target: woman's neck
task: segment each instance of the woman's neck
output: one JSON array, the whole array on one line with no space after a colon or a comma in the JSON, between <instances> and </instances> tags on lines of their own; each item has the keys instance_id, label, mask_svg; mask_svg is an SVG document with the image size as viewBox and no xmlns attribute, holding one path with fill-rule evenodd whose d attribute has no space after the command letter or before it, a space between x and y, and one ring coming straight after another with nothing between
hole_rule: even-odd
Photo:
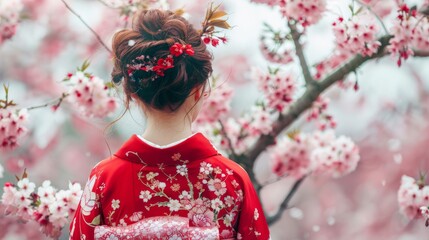
<instances>
[{"instance_id":1,"label":"woman's neck","mask_svg":"<svg viewBox=\"0 0 429 240\"><path fill-rule=\"evenodd\" d=\"M180 140L188 137L192 134L191 125L192 123L189 118L182 114L174 114L158 113L148 115L146 123L146 128L142 136L149 141L158 145L166 145Z\"/></svg>"}]
</instances>

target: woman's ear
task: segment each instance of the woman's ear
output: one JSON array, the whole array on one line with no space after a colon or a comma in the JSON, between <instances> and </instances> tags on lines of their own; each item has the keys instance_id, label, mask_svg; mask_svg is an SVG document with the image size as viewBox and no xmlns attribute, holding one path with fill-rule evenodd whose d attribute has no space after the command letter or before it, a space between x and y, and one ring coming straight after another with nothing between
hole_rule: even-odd
<instances>
[{"instance_id":1,"label":"woman's ear","mask_svg":"<svg viewBox=\"0 0 429 240\"><path fill-rule=\"evenodd\" d=\"M200 86L195 88L194 100L197 101L201 98L202 92L202 88L204 87Z\"/></svg>"}]
</instances>

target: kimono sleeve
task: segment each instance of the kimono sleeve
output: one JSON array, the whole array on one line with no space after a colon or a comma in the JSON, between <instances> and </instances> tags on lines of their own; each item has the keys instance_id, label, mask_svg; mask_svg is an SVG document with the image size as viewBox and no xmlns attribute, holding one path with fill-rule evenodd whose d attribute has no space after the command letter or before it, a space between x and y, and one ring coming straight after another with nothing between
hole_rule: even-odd
<instances>
[{"instance_id":1,"label":"kimono sleeve","mask_svg":"<svg viewBox=\"0 0 429 240\"><path fill-rule=\"evenodd\" d=\"M265 240L270 239L270 235L268 225L260 202L252 183L249 178L246 172L244 172L243 181L243 203L240 214L239 219L237 231L237 239L254 240Z\"/></svg>"},{"instance_id":2,"label":"kimono sleeve","mask_svg":"<svg viewBox=\"0 0 429 240\"><path fill-rule=\"evenodd\" d=\"M79 204L77 208L74 216L70 224L70 240L90 240L94 239L94 230L96 226L100 225L103 218L102 215L100 200L100 175L95 167L91 172L90 176L84 188L82 196Z\"/></svg>"}]
</instances>

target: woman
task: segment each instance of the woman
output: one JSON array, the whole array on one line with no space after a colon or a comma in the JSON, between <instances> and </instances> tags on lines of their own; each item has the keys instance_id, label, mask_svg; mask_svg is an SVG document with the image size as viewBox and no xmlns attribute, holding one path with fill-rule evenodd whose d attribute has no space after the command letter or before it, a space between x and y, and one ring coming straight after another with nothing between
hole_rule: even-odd
<instances>
[{"instance_id":1,"label":"woman","mask_svg":"<svg viewBox=\"0 0 429 240\"><path fill-rule=\"evenodd\" d=\"M265 240L269 238L269 230L258 198L246 172L236 163L222 156L201 133L192 133L191 124L195 120L202 105L204 97L208 94L205 90L212 70L212 57L201 40L201 32L196 31L184 18L170 11L148 10L137 13L133 20L132 29L120 31L113 36L113 47L115 64L112 74L113 81L118 84L122 81L126 97L126 104L128 109L130 101L135 101L143 110L147 118L146 128L142 135L133 134L114 155L98 163L91 172L78 208L70 226L71 239L261 239Z\"/></svg>"}]
</instances>

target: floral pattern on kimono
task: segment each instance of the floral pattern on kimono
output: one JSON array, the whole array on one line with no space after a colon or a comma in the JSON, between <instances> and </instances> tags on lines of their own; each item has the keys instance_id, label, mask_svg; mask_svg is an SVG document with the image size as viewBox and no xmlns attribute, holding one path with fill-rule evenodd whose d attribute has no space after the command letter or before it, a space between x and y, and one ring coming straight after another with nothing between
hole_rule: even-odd
<instances>
[{"instance_id":1,"label":"floral pattern on kimono","mask_svg":"<svg viewBox=\"0 0 429 240\"><path fill-rule=\"evenodd\" d=\"M134 135L111 157L102 161L94 167L86 184L82 198L70 227L71 231L70 239L134 239L168 239L175 236L179 239L195 239L190 235L183 235L181 231L173 232L169 228L173 223L182 224L180 229L185 229L186 234L203 234L203 239L269 239L269 230L260 204L252 184L247 174L241 166L219 154L208 140L201 133L197 133L184 141L166 148L157 148L146 143ZM158 224L159 230L152 236L149 231L142 231L151 224ZM216 236L204 235L213 233L216 229Z\"/></svg>"}]
</instances>

